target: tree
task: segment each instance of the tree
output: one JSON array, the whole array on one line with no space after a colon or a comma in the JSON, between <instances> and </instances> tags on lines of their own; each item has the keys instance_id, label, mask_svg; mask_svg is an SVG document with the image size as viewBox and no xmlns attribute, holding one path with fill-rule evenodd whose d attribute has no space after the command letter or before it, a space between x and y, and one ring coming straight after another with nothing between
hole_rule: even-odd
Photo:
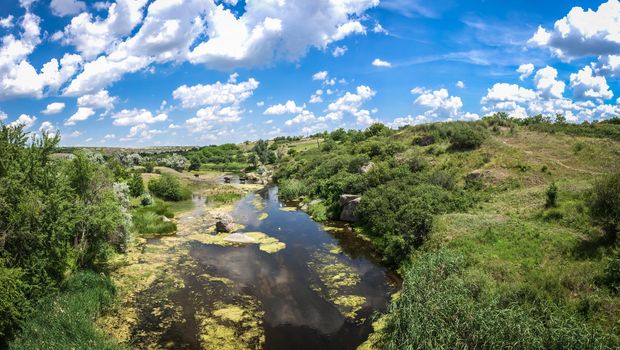
<instances>
[{"instance_id":1,"label":"tree","mask_svg":"<svg viewBox=\"0 0 620 350\"><path fill-rule=\"evenodd\" d=\"M554 181L548 188L546 192L546 202L545 207L548 208L556 207L557 205L557 196L558 190L557 186Z\"/></svg>"},{"instance_id":2,"label":"tree","mask_svg":"<svg viewBox=\"0 0 620 350\"><path fill-rule=\"evenodd\" d=\"M201 164L200 160L197 156L193 156L188 160L190 161L189 170L191 171L195 171L200 170Z\"/></svg>"},{"instance_id":3,"label":"tree","mask_svg":"<svg viewBox=\"0 0 620 350\"><path fill-rule=\"evenodd\" d=\"M128 182L129 190L132 197L137 197L141 196L144 192L144 183L141 174L134 172L130 178Z\"/></svg>"},{"instance_id":4,"label":"tree","mask_svg":"<svg viewBox=\"0 0 620 350\"><path fill-rule=\"evenodd\" d=\"M615 243L620 226L620 172L610 175L608 175L596 181L592 189L589 204L591 215L594 221L603 227L611 243Z\"/></svg>"}]
</instances>

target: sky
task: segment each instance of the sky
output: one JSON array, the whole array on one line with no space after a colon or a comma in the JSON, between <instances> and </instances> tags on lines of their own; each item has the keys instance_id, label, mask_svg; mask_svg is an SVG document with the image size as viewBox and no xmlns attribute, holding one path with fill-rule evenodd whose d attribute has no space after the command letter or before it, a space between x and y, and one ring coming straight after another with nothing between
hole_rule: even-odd
<instances>
[{"instance_id":1,"label":"sky","mask_svg":"<svg viewBox=\"0 0 620 350\"><path fill-rule=\"evenodd\" d=\"M449 120L474 120L501 110L517 118L541 114L549 115L564 114L570 123L597 120L620 116L620 1L602 1L380 0L47 0L1 0L0 11L0 122L7 124L23 124L27 131L60 134L66 146L121 146L208 145L293 135L306 135L337 128L362 129L378 121L391 127Z\"/></svg>"}]
</instances>

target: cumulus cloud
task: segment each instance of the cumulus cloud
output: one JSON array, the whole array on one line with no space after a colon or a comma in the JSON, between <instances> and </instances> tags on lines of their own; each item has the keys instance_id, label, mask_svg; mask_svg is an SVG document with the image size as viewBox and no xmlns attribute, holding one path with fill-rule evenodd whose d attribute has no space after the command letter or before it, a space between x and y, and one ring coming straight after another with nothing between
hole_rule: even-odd
<instances>
[{"instance_id":1,"label":"cumulus cloud","mask_svg":"<svg viewBox=\"0 0 620 350\"><path fill-rule=\"evenodd\" d=\"M273 105L269 107L265 110L263 114L268 115L276 115L291 114L300 113L304 110L305 106L297 106L295 102L290 100L285 103Z\"/></svg>"},{"instance_id":2,"label":"cumulus cloud","mask_svg":"<svg viewBox=\"0 0 620 350\"><path fill-rule=\"evenodd\" d=\"M408 125L416 125L429 122L430 121L426 116L420 115L414 117L410 115L407 115L409 116L396 118L391 122L387 124L387 125L392 128L397 128Z\"/></svg>"},{"instance_id":3,"label":"cumulus cloud","mask_svg":"<svg viewBox=\"0 0 620 350\"><path fill-rule=\"evenodd\" d=\"M346 46L336 46L332 52L333 57L340 57L344 55L348 50L348 47Z\"/></svg>"},{"instance_id":4,"label":"cumulus cloud","mask_svg":"<svg viewBox=\"0 0 620 350\"><path fill-rule=\"evenodd\" d=\"M543 97L548 98L562 98L565 88L565 82L556 80L558 73L556 69L547 65L546 67L541 69L537 71L534 77L534 82L537 90L541 93Z\"/></svg>"},{"instance_id":5,"label":"cumulus cloud","mask_svg":"<svg viewBox=\"0 0 620 350\"><path fill-rule=\"evenodd\" d=\"M76 14L86 9L86 5L83 1L73 0L51 0L50 6L52 13L57 16L62 16L60 17Z\"/></svg>"},{"instance_id":6,"label":"cumulus cloud","mask_svg":"<svg viewBox=\"0 0 620 350\"><path fill-rule=\"evenodd\" d=\"M389 62L384 60L378 59L380 58L376 58L372 61L372 65L378 67L384 67L388 68L392 66L393 65Z\"/></svg>"},{"instance_id":7,"label":"cumulus cloud","mask_svg":"<svg viewBox=\"0 0 620 350\"><path fill-rule=\"evenodd\" d=\"M575 98L590 98L611 99L614 93L610 90L605 77L593 75L593 71L590 66L586 66L578 72L570 75L570 83Z\"/></svg>"},{"instance_id":8,"label":"cumulus cloud","mask_svg":"<svg viewBox=\"0 0 620 350\"><path fill-rule=\"evenodd\" d=\"M417 94L417 92L421 92L414 102L414 104L425 108L428 110L423 115L432 118L453 118L458 116L463 105L461 98L457 96L450 96L448 91L446 88L433 91L421 91L414 89L413 94Z\"/></svg>"},{"instance_id":9,"label":"cumulus cloud","mask_svg":"<svg viewBox=\"0 0 620 350\"><path fill-rule=\"evenodd\" d=\"M523 81L533 73L535 68L533 64L532 63L529 63L525 64L521 64L516 71L520 73L519 80Z\"/></svg>"},{"instance_id":10,"label":"cumulus cloud","mask_svg":"<svg viewBox=\"0 0 620 350\"><path fill-rule=\"evenodd\" d=\"M53 137L58 131L56 127L50 122L49 121L45 121L40 125L39 130L39 132L43 133L47 133L50 137Z\"/></svg>"},{"instance_id":11,"label":"cumulus cloud","mask_svg":"<svg viewBox=\"0 0 620 350\"><path fill-rule=\"evenodd\" d=\"M325 116L321 117L321 121L328 120L340 120L346 112L347 113L353 115L356 119L356 123L363 125L371 124L374 120L370 116L370 112L365 109L361 109L362 105L376 95L376 91L365 85L361 85L356 88L356 93L346 92L344 95L328 105L327 112L328 112Z\"/></svg>"},{"instance_id":12,"label":"cumulus cloud","mask_svg":"<svg viewBox=\"0 0 620 350\"><path fill-rule=\"evenodd\" d=\"M316 73L312 76L313 81L314 80L318 80L322 81L327 79L328 75L328 72L326 71L320 71Z\"/></svg>"},{"instance_id":13,"label":"cumulus cloud","mask_svg":"<svg viewBox=\"0 0 620 350\"><path fill-rule=\"evenodd\" d=\"M606 75L613 77L620 77L620 55L608 55L599 57L598 62L594 63L593 65L597 73L597 74Z\"/></svg>"},{"instance_id":14,"label":"cumulus cloud","mask_svg":"<svg viewBox=\"0 0 620 350\"><path fill-rule=\"evenodd\" d=\"M257 80L251 78L244 82L236 83L229 82L225 83L217 82L213 84L188 86L183 85L173 91L173 95L174 99L179 100L184 108L191 108L211 105L234 104L238 104L246 100L253 95L254 90L258 88L259 84Z\"/></svg>"},{"instance_id":15,"label":"cumulus cloud","mask_svg":"<svg viewBox=\"0 0 620 350\"><path fill-rule=\"evenodd\" d=\"M361 22L361 17L366 10L378 5L379 0L356 0L330 1L300 0L295 2L273 1L267 3L255 1L246 3L245 12L239 18L227 8L219 6L209 11L206 17L207 33L208 39L198 44L188 55L192 63L205 63L211 67L223 69L238 67L262 66L278 59L293 61L303 56L310 47L323 48L350 35L366 33L366 28Z\"/></svg>"},{"instance_id":16,"label":"cumulus cloud","mask_svg":"<svg viewBox=\"0 0 620 350\"><path fill-rule=\"evenodd\" d=\"M573 7L567 15L555 22L554 28L550 30L540 27L528 42L532 45L549 48L557 57L568 60L579 57L617 54L620 50L620 2L616 0L609 0L599 6L596 12L590 9L586 10L580 7Z\"/></svg>"},{"instance_id":17,"label":"cumulus cloud","mask_svg":"<svg viewBox=\"0 0 620 350\"><path fill-rule=\"evenodd\" d=\"M315 120L316 120L315 114L307 110L301 110L299 114L292 119L286 121L284 125L290 126L294 124L304 123L311 122Z\"/></svg>"},{"instance_id":18,"label":"cumulus cloud","mask_svg":"<svg viewBox=\"0 0 620 350\"><path fill-rule=\"evenodd\" d=\"M319 103L323 102L322 96L324 92L320 89L319 89L315 91L315 92L310 98L309 103L315 104L313 103Z\"/></svg>"},{"instance_id":19,"label":"cumulus cloud","mask_svg":"<svg viewBox=\"0 0 620 350\"><path fill-rule=\"evenodd\" d=\"M0 121L2 121L6 119L7 119L8 115L3 111L0 110Z\"/></svg>"},{"instance_id":20,"label":"cumulus cloud","mask_svg":"<svg viewBox=\"0 0 620 350\"><path fill-rule=\"evenodd\" d=\"M114 108L114 105L117 99L116 97L110 96L107 90L102 90L94 94L89 94L81 96L77 99L77 103L79 107L89 107L93 109L99 109L110 110Z\"/></svg>"},{"instance_id":21,"label":"cumulus cloud","mask_svg":"<svg viewBox=\"0 0 620 350\"><path fill-rule=\"evenodd\" d=\"M95 114L95 112L92 108L84 107L79 107L76 113L75 113L63 124L66 126L71 126L76 124L76 122L84 121L88 119L90 117Z\"/></svg>"},{"instance_id":22,"label":"cumulus cloud","mask_svg":"<svg viewBox=\"0 0 620 350\"><path fill-rule=\"evenodd\" d=\"M11 126L17 126L21 125L24 129L28 129L32 127L35 123L37 119L35 116L25 115L27 114L21 114L17 119L9 124Z\"/></svg>"},{"instance_id":23,"label":"cumulus cloud","mask_svg":"<svg viewBox=\"0 0 620 350\"><path fill-rule=\"evenodd\" d=\"M155 116L149 111L145 109L123 109L123 110L113 115L112 118L114 119L113 124L117 126L127 126L134 125L151 124L166 121L169 117L167 115L162 113Z\"/></svg>"},{"instance_id":24,"label":"cumulus cloud","mask_svg":"<svg viewBox=\"0 0 620 350\"><path fill-rule=\"evenodd\" d=\"M0 18L0 27L7 29L13 27L13 22L14 16L10 15L6 16L8 17Z\"/></svg>"},{"instance_id":25,"label":"cumulus cloud","mask_svg":"<svg viewBox=\"0 0 620 350\"><path fill-rule=\"evenodd\" d=\"M59 113L63 111L65 107L65 104L60 102L53 102L55 103L48 104L45 110L44 109L41 113L48 115L55 114Z\"/></svg>"},{"instance_id":26,"label":"cumulus cloud","mask_svg":"<svg viewBox=\"0 0 620 350\"><path fill-rule=\"evenodd\" d=\"M465 88L465 83L462 81L457 81L457 83L455 85L456 87L461 89Z\"/></svg>"}]
</instances>

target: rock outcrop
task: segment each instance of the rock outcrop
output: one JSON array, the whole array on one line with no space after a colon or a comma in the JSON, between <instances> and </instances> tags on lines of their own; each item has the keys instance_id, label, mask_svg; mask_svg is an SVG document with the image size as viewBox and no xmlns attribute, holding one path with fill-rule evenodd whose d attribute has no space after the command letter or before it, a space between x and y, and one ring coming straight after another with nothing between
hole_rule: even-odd
<instances>
[{"instance_id":1,"label":"rock outcrop","mask_svg":"<svg viewBox=\"0 0 620 350\"><path fill-rule=\"evenodd\" d=\"M224 232L228 233L234 231L235 228L233 219L230 215L223 213L219 214L216 218L216 225L215 223L216 232Z\"/></svg>"},{"instance_id":2,"label":"rock outcrop","mask_svg":"<svg viewBox=\"0 0 620 350\"><path fill-rule=\"evenodd\" d=\"M356 210L361 201L361 195L344 194L340 196L339 204L341 208L340 219L341 221L354 222L358 221L356 214Z\"/></svg>"}]
</instances>

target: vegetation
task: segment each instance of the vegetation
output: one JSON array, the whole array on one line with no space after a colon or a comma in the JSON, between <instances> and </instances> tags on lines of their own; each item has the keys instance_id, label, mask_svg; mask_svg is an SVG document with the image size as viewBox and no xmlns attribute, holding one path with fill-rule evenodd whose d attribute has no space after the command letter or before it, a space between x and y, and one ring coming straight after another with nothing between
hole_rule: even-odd
<instances>
[{"instance_id":1,"label":"vegetation","mask_svg":"<svg viewBox=\"0 0 620 350\"><path fill-rule=\"evenodd\" d=\"M38 302L55 292L65 277L79 269L101 269L109 256L125 249L129 238L128 189L126 185L115 182L115 174L83 152L78 152L72 160L55 159L51 157L59 141L59 136L51 137L46 134L29 138L20 127L0 125L0 227L0 315L0 348L16 335L23 321L31 318Z\"/></svg>"},{"instance_id":2,"label":"vegetation","mask_svg":"<svg viewBox=\"0 0 620 350\"><path fill-rule=\"evenodd\" d=\"M560 116L549 118L538 116L519 121L499 113L475 122L434 123L391 130L376 124L364 131L341 130L313 135L322 140L321 145L288 154L278 159L275 177L284 190L279 193L284 198L303 197L306 203L318 197L323 200L317 208L309 207L308 211L319 220L338 218L340 212L339 197L343 194L357 194L363 197L357 209L356 232L366 236L382 253L387 262L399 268L405 280L403 289L383 318L377 348L397 349L534 348L617 348L620 342L617 311L620 306L620 260L617 247L620 165L619 125L614 122L601 122L581 125L569 124ZM593 174L600 178L593 183Z\"/></svg>"},{"instance_id":3,"label":"vegetation","mask_svg":"<svg viewBox=\"0 0 620 350\"><path fill-rule=\"evenodd\" d=\"M101 311L113 303L115 290L111 281L108 277L92 272L78 272L61 285L59 293L46 297L37 304L33 313L24 323L22 333L10 344L10 348L15 350L46 349L54 350L83 348L87 343L89 349L113 350L125 348L112 340L95 327L95 321Z\"/></svg>"},{"instance_id":4,"label":"vegetation","mask_svg":"<svg viewBox=\"0 0 620 350\"><path fill-rule=\"evenodd\" d=\"M175 177L169 174L163 174L160 178L149 180L148 187L149 191L154 195L162 199L172 201L180 201L185 200L191 198L191 192L189 189L182 185L180 181Z\"/></svg>"}]
</instances>

